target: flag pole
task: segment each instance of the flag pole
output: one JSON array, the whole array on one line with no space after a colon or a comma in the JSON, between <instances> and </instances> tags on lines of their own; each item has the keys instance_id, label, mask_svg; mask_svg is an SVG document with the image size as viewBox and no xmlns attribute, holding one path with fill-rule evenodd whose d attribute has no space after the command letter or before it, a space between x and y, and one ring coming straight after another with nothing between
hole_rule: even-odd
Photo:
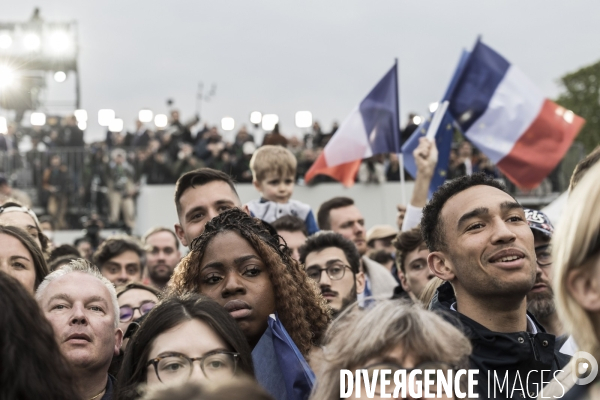
<instances>
[{"instance_id":1,"label":"flag pole","mask_svg":"<svg viewBox=\"0 0 600 400\"><path fill-rule=\"evenodd\" d=\"M398 58L395 58L397 83L396 90L396 103L398 114L398 141L397 154L399 165L399 169L401 189L401 201L404 206L408 205L407 204L406 199L407 198L406 193L405 176L404 167L404 162L403 155L401 149L401 139L400 122L399 99L399 87Z\"/></svg>"}]
</instances>

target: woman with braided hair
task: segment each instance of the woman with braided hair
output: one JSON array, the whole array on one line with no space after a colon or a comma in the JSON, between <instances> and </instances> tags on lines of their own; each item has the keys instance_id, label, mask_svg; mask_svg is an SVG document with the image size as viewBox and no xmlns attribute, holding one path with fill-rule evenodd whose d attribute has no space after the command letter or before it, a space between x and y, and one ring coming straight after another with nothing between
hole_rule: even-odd
<instances>
[{"instance_id":1,"label":"woman with braided hair","mask_svg":"<svg viewBox=\"0 0 600 400\"><path fill-rule=\"evenodd\" d=\"M239 209L235 208L222 213L207 223L204 233L192 242L190 253L180 262L173 276L171 290L177 293L197 292L212 298L227 309L243 330L252 348L256 346L268 326L269 315L276 312L281 322L300 351L305 358L313 345L317 344L327 327L330 317L327 306L318 289L295 260L291 258L286 245L280 245L279 236L270 225L248 215Z\"/></svg>"}]
</instances>

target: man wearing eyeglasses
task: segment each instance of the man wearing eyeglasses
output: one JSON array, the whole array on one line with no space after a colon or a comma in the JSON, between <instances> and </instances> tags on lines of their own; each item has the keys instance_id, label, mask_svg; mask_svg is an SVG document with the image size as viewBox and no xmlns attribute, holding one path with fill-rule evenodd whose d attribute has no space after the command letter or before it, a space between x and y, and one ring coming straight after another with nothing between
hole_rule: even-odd
<instances>
[{"instance_id":1,"label":"man wearing eyeglasses","mask_svg":"<svg viewBox=\"0 0 600 400\"><path fill-rule=\"evenodd\" d=\"M359 270L360 264L360 255L355 245L349 240L337 233L330 231L321 231L309 237L305 244L300 247L300 262L304 264L308 277L318 282L323 296L331 309L334 318L338 315L348 306L357 301L357 294L364 292L365 282L364 273Z\"/></svg>"},{"instance_id":2,"label":"man wearing eyeglasses","mask_svg":"<svg viewBox=\"0 0 600 400\"><path fill-rule=\"evenodd\" d=\"M565 354L572 355L577 351L574 341L566 335L561 322L556 311L552 286L553 275L552 252L551 241L554 229L552 224L547 215L540 211L529 209L524 209L526 218L534 236L534 245L537 262L537 269L535 285L527 295L527 309L548 332L556 336L556 343L555 347Z\"/></svg>"}]
</instances>

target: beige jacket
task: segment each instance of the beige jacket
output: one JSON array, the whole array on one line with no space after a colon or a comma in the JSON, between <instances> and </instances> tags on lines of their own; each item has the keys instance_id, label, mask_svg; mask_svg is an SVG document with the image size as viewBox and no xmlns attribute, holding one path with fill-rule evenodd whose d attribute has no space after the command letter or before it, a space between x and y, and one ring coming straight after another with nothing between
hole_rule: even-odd
<instances>
[{"instance_id":1,"label":"beige jacket","mask_svg":"<svg viewBox=\"0 0 600 400\"><path fill-rule=\"evenodd\" d=\"M374 297L391 299L394 289L397 285L396 281L388 269L387 269L382 265L364 255L362 258L363 265L365 269L365 274L369 277L371 292Z\"/></svg>"}]
</instances>

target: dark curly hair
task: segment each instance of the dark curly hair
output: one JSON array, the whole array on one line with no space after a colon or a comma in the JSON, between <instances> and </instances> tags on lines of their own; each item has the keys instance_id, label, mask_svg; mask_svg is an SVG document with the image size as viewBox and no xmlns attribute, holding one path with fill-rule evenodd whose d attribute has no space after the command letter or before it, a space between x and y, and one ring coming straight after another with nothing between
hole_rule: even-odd
<instances>
[{"instance_id":1,"label":"dark curly hair","mask_svg":"<svg viewBox=\"0 0 600 400\"><path fill-rule=\"evenodd\" d=\"M257 218L253 218L235 207L220 214L207 223L204 232L192 242L190 252L178 265L172 278L172 293L200 292L200 264L208 244L220 233L231 231L236 232L252 246L264 262L272 284L276 300L276 310L284 326L297 346L305 356L309 353L311 346L317 343L327 328L330 318L330 312L315 283L306 274L299 264L289 255L289 251L284 241L271 226Z\"/></svg>"},{"instance_id":2,"label":"dark curly hair","mask_svg":"<svg viewBox=\"0 0 600 400\"><path fill-rule=\"evenodd\" d=\"M338 233L331 231L321 231L308 238L306 242L299 248L300 262L304 264L308 255L309 254L316 251L321 251L326 248L335 247L343 251L348 262L354 274L359 273L360 263L360 255L356 247L353 242L345 238Z\"/></svg>"},{"instance_id":3,"label":"dark curly hair","mask_svg":"<svg viewBox=\"0 0 600 400\"><path fill-rule=\"evenodd\" d=\"M421 221L421 233L426 244L430 252L445 250L445 244L443 232L444 228L440 216L443 207L450 198L459 193L474 186L482 185L494 187L510 195L503 184L497 181L483 173L476 173L448 181L444 185L437 189L432 198L423 209L423 213Z\"/></svg>"},{"instance_id":4,"label":"dark curly hair","mask_svg":"<svg viewBox=\"0 0 600 400\"><path fill-rule=\"evenodd\" d=\"M101 270L102 266L111 259L127 251L133 251L140 257L141 272L143 273L145 262L146 253L142 245L137 240L132 237L124 235L115 235L105 240L99 247L93 255L92 258L93 263Z\"/></svg>"},{"instance_id":5,"label":"dark curly hair","mask_svg":"<svg viewBox=\"0 0 600 400\"><path fill-rule=\"evenodd\" d=\"M62 355L55 339L53 329L34 299L18 281L0 270L0 327L0 357L2 366L0 370L0 399L15 399L32 400L37 399L74 400L81 399L76 391L71 369Z\"/></svg>"}]
</instances>

